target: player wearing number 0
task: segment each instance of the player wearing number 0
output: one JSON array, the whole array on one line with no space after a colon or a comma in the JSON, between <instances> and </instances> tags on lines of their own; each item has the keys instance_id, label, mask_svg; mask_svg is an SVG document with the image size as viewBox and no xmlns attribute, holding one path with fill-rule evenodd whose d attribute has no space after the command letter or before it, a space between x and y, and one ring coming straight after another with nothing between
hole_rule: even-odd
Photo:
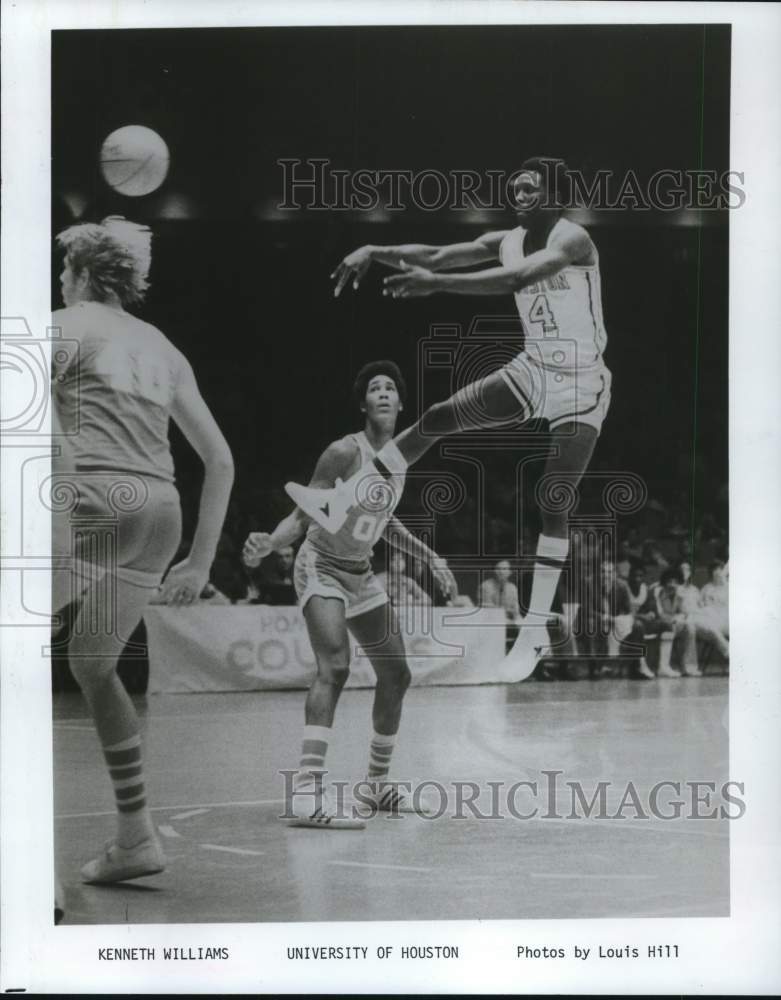
<instances>
[{"instance_id":1,"label":"player wearing number 0","mask_svg":"<svg viewBox=\"0 0 781 1000\"><path fill-rule=\"evenodd\" d=\"M197 526L189 556L168 572L161 597L175 605L193 603L207 582L234 477L230 450L198 390L191 365L160 331L125 311L143 300L151 258L151 231L113 216L99 224L74 225L56 237L66 256L60 282L66 308L54 312L52 325L62 332L52 347L53 444L53 612L77 601L78 611L68 648L69 665L93 717L115 795L118 830L101 855L81 868L84 882L117 882L163 871L165 861L146 800L138 715L116 672L117 661L180 543L181 514L168 438L169 418L173 418L203 461L205 471Z\"/></svg>"},{"instance_id":2,"label":"player wearing number 0","mask_svg":"<svg viewBox=\"0 0 781 1000\"><path fill-rule=\"evenodd\" d=\"M377 679L372 714L374 732L370 743L367 785L360 797L372 802L378 811L411 811L412 803L387 778L410 674L396 616L386 593L372 572L370 560L374 544L384 535L391 544L430 565L437 583L446 594L455 594L455 581L444 561L405 528L393 513L404 488L403 475L378 483L369 482L370 492L361 506L353 509L334 533L326 531L297 508L271 533L251 533L242 552L247 565L257 565L262 558L306 535L296 557L294 581L316 659L317 672L306 699L305 722L299 770L295 773L288 809L294 817L292 824L331 829L364 828L364 820L339 813L322 779L337 704L350 670L350 633L370 659ZM367 364L356 377L353 394L365 416L364 430L331 443L318 461L310 485L325 490L358 472L391 440L406 391L398 366L386 360Z\"/></svg>"},{"instance_id":3,"label":"player wearing number 0","mask_svg":"<svg viewBox=\"0 0 781 1000\"><path fill-rule=\"evenodd\" d=\"M294 501L328 531L337 531L347 513L359 502L355 482L401 475L442 436L540 418L548 421L551 443L545 473L575 488L587 467L610 402L611 376L602 359L607 339L602 316L599 257L587 230L564 218L558 203L559 184L566 169L562 161L536 158L524 162L514 182L514 208L519 224L515 229L488 233L474 241L441 247L415 244L392 247L365 246L348 255L334 273L337 296L350 280L356 289L373 260L400 269L401 274L385 278L384 294L397 298L419 297L439 293L491 296L513 294L525 334L525 348L512 362L428 409L418 422L384 446L372 462L338 489L325 492L289 483L287 489ZM547 634L545 626L568 549L567 514L543 503L530 602L517 641L503 664L502 675L505 680L520 680L530 675L542 653ZM494 262L499 265L468 273L440 273L449 269Z\"/></svg>"}]
</instances>

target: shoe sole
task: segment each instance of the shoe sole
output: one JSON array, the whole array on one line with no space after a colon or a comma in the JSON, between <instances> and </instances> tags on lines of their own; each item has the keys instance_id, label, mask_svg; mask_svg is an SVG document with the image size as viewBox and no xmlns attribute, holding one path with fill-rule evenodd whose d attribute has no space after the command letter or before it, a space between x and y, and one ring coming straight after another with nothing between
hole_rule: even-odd
<instances>
[{"instance_id":1,"label":"shoe sole","mask_svg":"<svg viewBox=\"0 0 781 1000\"><path fill-rule=\"evenodd\" d=\"M165 865L161 865L152 868L146 867L142 869L129 869L127 873L116 875L109 877L89 877L82 874L82 882L85 884L113 884L117 883L155 875L165 871Z\"/></svg>"},{"instance_id":2,"label":"shoe sole","mask_svg":"<svg viewBox=\"0 0 781 1000\"><path fill-rule=\"evenodd\" d=\"M366 828L366 823L363 821L333 818L330 822L323 820L313 820L307 819L295 818L285 820L286 825L290 827L300 827L315 828L325 830L362 830Z\"/></svg>"}]
</instances>

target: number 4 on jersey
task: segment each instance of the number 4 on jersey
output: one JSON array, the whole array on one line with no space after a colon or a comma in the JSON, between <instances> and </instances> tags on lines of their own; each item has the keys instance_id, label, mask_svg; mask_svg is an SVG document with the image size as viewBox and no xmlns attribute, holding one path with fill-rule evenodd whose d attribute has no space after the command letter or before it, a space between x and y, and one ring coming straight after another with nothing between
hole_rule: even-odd
<instances>
[{"instance_id":1,"label":"number 4 on jersey","mask_svg":"<svg viewBox=\"0 0 781 1000\"><path fill-rule=\"evenodd\" d=\"M547 298L545 294L538 294L532 304L529 313L529 321L533 323L541 323L544 336L558 336L558 330L553 313L549 305Z\"/></svg>"}]
</instances>

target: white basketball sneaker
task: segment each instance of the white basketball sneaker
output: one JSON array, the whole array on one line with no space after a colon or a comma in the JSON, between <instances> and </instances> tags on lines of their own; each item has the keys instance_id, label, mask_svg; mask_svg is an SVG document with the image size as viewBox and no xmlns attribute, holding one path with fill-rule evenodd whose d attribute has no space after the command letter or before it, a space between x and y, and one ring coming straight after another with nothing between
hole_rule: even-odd
<instances>
[{"instance_id":1,"label":"white basketball sneaker","mask_svg":"<svg viewBox=\"0 0 781 1000\"><path fill-rule=\"evenodd\" d=\"M336 806L329 790L317 790L312 786L305 786L295 790L290 808L293 815L286 818L287 825L294 827L310 827L334 830L361 830L366 828L366 821L351 814L347 807L340 811Z\"/></svg>"},{"instance_id":2,"label":"white basketball sneaker","mask_svg":"<svg viewBox=\"0 0 781 1000\"><path fill-rule=\"evenodd\" d=\"M344 525L349 509L355 505L355 499L339 478L334 488L328 489L315 488L290 482L285 485L285 491L300 509L330 534L334 534Z\"/></svg>"},{"instance_id":3,"label":"white basketball sneaker","mask_svg":"<svg viewBox=\"0 0 781 1000\"><path fill-rule=\"evenodd\" d=\"M114 883L154 875L165 870L166 860L161 847L156 837L150 837L129 849L120 847L114 840L107 843L102 855L84 865L81 869L82 880L87 883L97 884L104 883Z\"/></svg>"}]
</instances>

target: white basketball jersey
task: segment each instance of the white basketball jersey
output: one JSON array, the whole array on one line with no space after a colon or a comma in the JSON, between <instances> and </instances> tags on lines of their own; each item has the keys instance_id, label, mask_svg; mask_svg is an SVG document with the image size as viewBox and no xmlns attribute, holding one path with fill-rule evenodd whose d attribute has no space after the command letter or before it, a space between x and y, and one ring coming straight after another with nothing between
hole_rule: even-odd
<instances>
[{"instance_id":1,"label":"white basketball jersey","mask_svg":"<svg viewBox=\"0 0 781 1000\"><path fill-rule=\"evenodd\" d=\"M584 266L569 265L555 274L525 287L514 295L524 332L526 353L543 366L562 371L592 368L602 365L602 357L607 341L602 312L600 271L598 264ZM525 258L523 245L526 231L522 226L507 233L500 246L500 261L507 268L519 267ZM560 218L549 234L548 239L563 226L573 226L568 220Z\"/></svg>"},{"instance_id":2,"label":"white basketball jersey","mask_svg":"<svg viewBox=\"0 0 781 1000\"><path fill-rule=\"evenodd\" d=\"M391 488L380 490L379 502L374 508L370 502L351 508L342 527L334 534L330 534L314 522L308 528L307 539L314 548L342 560L364 562L370 558L374 546L382 536L403 492L405 476L393 475ZM366 466L376 455L364 432L348 435L344 440L349 440L357 444L359 451L359 466Z\"/></svg>"}]
</instances>

